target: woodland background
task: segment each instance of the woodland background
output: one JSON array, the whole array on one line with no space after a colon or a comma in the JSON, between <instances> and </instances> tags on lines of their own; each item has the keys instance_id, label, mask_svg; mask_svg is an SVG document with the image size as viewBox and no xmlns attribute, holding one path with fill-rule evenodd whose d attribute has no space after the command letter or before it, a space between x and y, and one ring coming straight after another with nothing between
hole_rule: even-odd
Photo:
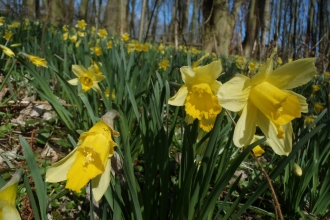
<instances>
[{"instance_id":1,"label":"woodland background","mask_svg":"<svg viewBox=\"0 0 330 220\"><path fill-rule=\"evenodd\" d=\"M157 42L162 42L167 44L192 46L196 46L209 52L215 52L220 55L238 54L247 58L266 59L268 49L278 45L278 54L285 61L290 58L297 59L303 57L317 56L327 61L329 52L329 41L330 5L328 0L165 0L55 0L0 0L1 16L25 17L38 20L57 25L73 25L79 20L84 19L89 25L93 25L97 28L106 28L109 34L118 34L129 33L132 38L140 41ZM328 65L323 66L326 70Z\"/></svg>"}]
</instances>

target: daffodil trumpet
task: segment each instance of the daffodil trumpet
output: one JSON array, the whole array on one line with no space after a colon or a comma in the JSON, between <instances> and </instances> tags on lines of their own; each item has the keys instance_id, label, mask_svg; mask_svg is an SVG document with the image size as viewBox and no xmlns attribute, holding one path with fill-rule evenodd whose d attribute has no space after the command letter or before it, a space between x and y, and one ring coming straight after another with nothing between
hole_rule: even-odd
<instances>
[{"instance_id":1,"label":"daffodil trumpet","mask_svg":"<svg viewBox=\"0 0 330 220\"><path fill-rule=\"evenodd\" d=\"M115 110L110 110L87 132L81 134L76 148L71 153L61 160L50 167L46 173L46 182L58 182L67 180L65 188L70 189L80 194L82 188L90 181L95 201L99 201L108 187L110 182L111 158L114 153L114 147L118 145L113 141L112 137L116 137L119 136L119 132L115 131L113 123L114 118L119 117L119 113Z\"/></svg>"}]
</instances>

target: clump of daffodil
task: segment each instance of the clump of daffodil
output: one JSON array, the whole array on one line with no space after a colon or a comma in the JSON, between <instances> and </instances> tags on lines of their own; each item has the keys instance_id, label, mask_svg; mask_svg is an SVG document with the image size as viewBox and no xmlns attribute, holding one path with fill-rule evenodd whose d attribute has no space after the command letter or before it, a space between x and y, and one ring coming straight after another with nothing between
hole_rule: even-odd
<instances>
[{"instance_id":1,"label":"clump of daffodil","mask_svg":"<svg viewBox=\"0 0 330 220\"><path fill-rule=\"evenodd\" d=\"M173 97L169 99L168 104L176 106L185 106L186 116L186 120L189 124L195 119L199 119L199 125L201 129L207 132L212 129L217 115L221 112L222 108L220 104L216 95L221 85L221 84L217 79L220 75L222 68L220 61L214 61L208 65L202 66L196 66L196 65L192 67L186 66L180 68L182 79L184 83L178 91ZM197 63L201 63L200 59Z\"/></svg>"},{"instance_id":2,"label":"clump of daffodil","mask_svg":"<svg viewBox=\"0 0 330 220\"><path fill-rule=\"evenodd\" d=\"M19 54L25 56L23 57L29 58L27 59L35 65L38 66L42 66L48 68L47 61L43 58L41 58L37 56L31 55L24 53L20 52Z\"/></svg>"},{"instance_id":3,"label":"clump of daffodil","mask_svg":"<svg viewBox=\"0 0 330 220\"><path fill-rule=\"evenodd\" d=\"M15 53L9 48L3 45L0 45L0 49L8 56L11 57L15 56Z\"/></svg>"},{"instance_id":4,"label":"clump of daffodil","mask_svg":"<svg viewBox=\"0 0 330 220\"><path fill-rule=\"evenodd\" d=\"M218 94L221 105L227 109L235 112L242 111L242 113L235 128L233 140L235 145L238 147L248 146L254 137L256 130L256 126L260 127L270 145L276 154L281 155L287 155L291 152L292 146L292 127L291 122L293 119L301 117L301 112L308 113L308 106L306 102L306 98L289 90L302 85L311 80L316 73L316 69L314 65L315 58L311 58L301 59L285 65L273 70L273 55L256 75L254 75L251 79L243 75L238 75L233 78L221 86Z\"/></svg>"},{"instance_id":5,"label":"clump of daffodil","mask_svg":"<svg viewBox=\"0 0 330 220\"><path fill-rule=\"evenodd\" d=\"M166 70L168 68L169 64L169 60L162 60L162 61L158 63L159 68L163 68L161 69Z\"/></svg>"},{"instance_id":6,"label":"clump of daffodil","mask_svg":"<svg viewBox=\"0 0 330 220\"><path fill-rule=\"evenodd\" d=\"M98 92L101 92L101 90L98 84L98 82L99 82L105 79L105 76L96 73L96 70L94 65L92 65L86 70L83 66L79 65L72 65L72 70L73 72L78 78L73 79L68 81L69 84L74 85L78 85L78 82L80 82L82 87L83 92L87 92L88 90L93 89Z\"/></svg>"},{"instance_id":7,"label":"clump of daffodil","mask_svg":"<svg viewBox=\"0 0 330 220\"><path fill-rule=\"evenodd\" d=\"M84 30L87 25L88 24L84 21L86 20L79 20L75 26L76 27L80 29Z\"/></svg>"},{"instance_id":8,"label":"clump of daffodil","mask_svg":"<svg viewBox=\"0 0 330 220\"><path fill-rule=\"evenodd\" d=\"M21 170L17 170L10 181L0 189L0 219L20 220L21 218L19 213L15 206L16 195L18 188L18 183L22 174L22 170L20 169Z\"/></svg>"},{"instance_id":9,"label":"clump of daffodil","mask_svg":"<svg viewBox=\"0 0 330 220\"><path fill-rule=\"evenodd\" d=\"M121 35L121 39L124 41L128 41L130 39L130 35L127 33L125 33Z\"/></svg>"},{"instance_id":10,"label":"clump of daffodil","mask_svg":"<svg viewBox=\"0 0 330 220\"><path fill-rule=\"evenodd\" d=\"M51 183L67 180L65 188L67 188L80 193L82 188L91 180L91 186L95 200L99 201L108 187L110 182L111 158L114 154L114 147L118 145L113 141L112 137L117 137L120 133L114 130L113 121L116 117L119 117L119 113L115 110L110 110L87 132L81 134L76 148L64 158L50 167L46 173L46 182L53 182Z\"/></svg>"}]
</instances>

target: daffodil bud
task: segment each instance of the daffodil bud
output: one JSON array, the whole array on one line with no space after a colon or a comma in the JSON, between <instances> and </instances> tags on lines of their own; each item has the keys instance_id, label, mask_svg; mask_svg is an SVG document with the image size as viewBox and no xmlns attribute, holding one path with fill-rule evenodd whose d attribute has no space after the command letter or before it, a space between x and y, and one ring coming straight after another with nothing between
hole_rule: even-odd
<instances>
[{"instance_id":1,"label":"daffodil bud","mask_svg":"<svg viewBox=\"0 0 330 220\"><path fill-rule=\"evenodd\" d=\"M294 163L292 170L292 172L295 174L293 175L300 176L302 175L302 170L300 166L298 164Z\"/></svg>"}]
</instances>

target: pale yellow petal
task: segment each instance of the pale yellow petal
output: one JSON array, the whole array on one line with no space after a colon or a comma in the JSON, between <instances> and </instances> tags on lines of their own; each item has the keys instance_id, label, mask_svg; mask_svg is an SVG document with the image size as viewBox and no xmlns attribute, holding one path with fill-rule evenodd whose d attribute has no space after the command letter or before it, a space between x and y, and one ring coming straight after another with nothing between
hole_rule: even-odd
<instances>
[{"instance_id":1,"label":"pale yellow petal","mask_svg":"<svg viewBox=\"0 0 330 220\"><path fill-rule=\"evenodd\" d=\"M267 117L262 114L258 114L257 121L257 123L260 128L266 137L267 139L266 143L273 149L276 154L281 155L287 155L291 152L292 148L292 127L291 122L285 125L281 126L285 133L284 134L284 138L278 138L277 135L278 132L276 127Z\"/></svg>"},{"instance_id":2,"label":"pale yellow petal","mask_svg":"<svg viewBox=\"0 0 330 220\"><path fill-rule=\"evenodd\" d=\"M92 81L99 82L105 79L106 77L107 76L96 74L94 76L94 80Z\"/></svg>"},{"instance_id":3,"label":"pale yellow petal","mask_svg":"<svg viewBox=\"0 0 330 220\"><path fill-rule=\"evenodd\" d=\"M213 94L217 94L219 90L221 85L222 85L221 82L214 80L213 82L209 84L210 87L213 93Z\"/></svg>"},{"instance_id":4,"label":"pale yellow petal","mask_svg":"<svg viewBox=\"0 0 330 220\"><path fill-rule=\"evenodd\" d=\"M196 74L196 72L189 66L184 66L180 68L181 76L184 83L188 83L191 84Z\"/></svg>"},{"instance_id":5,"label":"pale yellow petal","mask_svg":"<svg viewBox=\"0 0 330 220\"><path fill-rule=\"evenodd\" d=\"M72 65L72 70L74 74L78 77L79 77L88 71L82 66L80 65Z\"/></svg>"},{"instance_id":6,"label":"pale yellow petal","mask_svg":"<svg viewBox=\"0 0 330 220\"><path fill-rule=\"evenodd\" d=\"M246 104L249 97L250 89L251 91L250 83L250 79L247 77L243 75L238 75L222 85L221 85L217 95L220 103L223 107L231 111L232 111L236 112L241 110Z\"/></svg>"},{"instance_id":7,"label":"pale yellow petal","mask_svg":"<svg viewBox=\"0 0 330 220\"><path fill-rule=\"evenodd\" d=\"M186 85L183 85L178 91L175 95L168 100L168 104L175 106L183 106L188 93L188 90Z\"/></svg>"},{"instance_id":8,"label":"pale yellow petal","mask_svg":"<svg viewBox=\"0 0 330 220\"><path fill-rule=\"evenodd\" d=\"M298 99L299 103L301 107L301 112L306 113L308 113L308 105L306 101L306 98L305 97L290 90L287 90L285 91L293 95L295 95Z\"/></svg>"},{"instance_id":9,"label":"pale yellow petal","mask_svg":"<svg viewBox=\"0 0 330 220\"><path fill-rule=\"evenodd\" d=\"M101 90L98 84L96 83L98 82L93 82L93 84L92 88L96 91L100 93L101 93Z\"/></svg>"},{"instance_id":10,"label":"pale yellow petal","mask_svg":"<svg viewBox=\"0 0 330 220\"><path fill-rule=\"evenodd\" d=\"M263 65L259 72L251 78L251 85L253 85L253 86L261 83L267 80L272 73L273 71L273 57L269 58L265 64L266 65Z\"/></svg>"},{"instance_id":11,"label":"pale yellow petal","mask_svg":"<svg viewBox=\"0 0 330 220\"><path fill-rule=\"evenodd\" d=\"M111 162L111 158L109 158L107 163L105 169L104 173L98 176L91 180L91 184L94 198L96 201L99 201L102 197L107 189L110 183Z\"/></svg>"},{"instance_id":12,"label":"pale yellow petal","mask_svg":"<svg viewBox=\"0 0 330 220\"><path fill-rule=\"evenodd\" d=\"M210 83L217 79L220 75L222 71L222 67L221 62L217 61L213 61L213 62L207 65L198 67L196 73L196 78L207 83Z\"/></svg>"},{"instance_id":13,"label":"pale yellow petal","mask_svg":"<svg viewBox=\"0 0 330 220\"><path fill-rule=\"evenodd\" d=\"M18 170L17 170L13 176L0 190L0 200L5 201L9 204L13 206L15 203L16 196L18 185L18 183L22 174L22 170L20 169Z\"/></svg>"},{"instance_id":14,"label":"pale yellow petal","mask_svg":"<svg viewBox=\"0 0 330 220\"><path fill-rule=\"evenodd\" d=\"M72 85L78 85L78 83L79 79L77 78L73 79L72 79L68 81L67 82Z\"/></svg>"},{"instance_id":15,"label":"pale yellow petal","mask_svg":"<svg viewBox=\"0 0 330 220\"><path fill-rule=\"evenodd\" d=\"M244 106L242 114L239 119L235 127L234 135L233 138L234 144L238 147L245 147L249 145L253 139L256 131L256 119L258 114L260 114L260 113L252 104L248 102L247 105Z\"/></svg>"},{"instance_id":16,"label":"pale yellow petal","mask_svg":"<svg viewBox=\"0 0 330 220\"><path fill-rule=\"evenodd\" d=\"M67 179L67 174L69 170L74 162L76 158L77 152L77 148L76 148L71 152L66 157L54 164L49 168L48 169L46 173L46 182L58 182L63 181Z\"/></svg>"},{"instance_id":17,"label":"pale yellow petal","mask_svg":"<svg viewBox=\"0 0 330 220\"><path fill-rule=\"evenodd\" d=\"M281 89L291 89L305 84L308 82L317 74L316 69L314 64L315 60L315 58L306 58L304 59L300 59L290 63L288 63L274 70L267 80L269 82L275 86Z\"/></svg>"},{"instance_id":18,"label":"pale yellow petal","mask_svg":"<svg viewBox=\"0 0 330 220\"><path fill-rule=\"evenodd\" d=\"M1 201L0 199L0 215L3 214L0 217L0 220L21 220L21 218L18 211L14 205L7 203L9 202Z\"/></svg>"}]
</instances>

